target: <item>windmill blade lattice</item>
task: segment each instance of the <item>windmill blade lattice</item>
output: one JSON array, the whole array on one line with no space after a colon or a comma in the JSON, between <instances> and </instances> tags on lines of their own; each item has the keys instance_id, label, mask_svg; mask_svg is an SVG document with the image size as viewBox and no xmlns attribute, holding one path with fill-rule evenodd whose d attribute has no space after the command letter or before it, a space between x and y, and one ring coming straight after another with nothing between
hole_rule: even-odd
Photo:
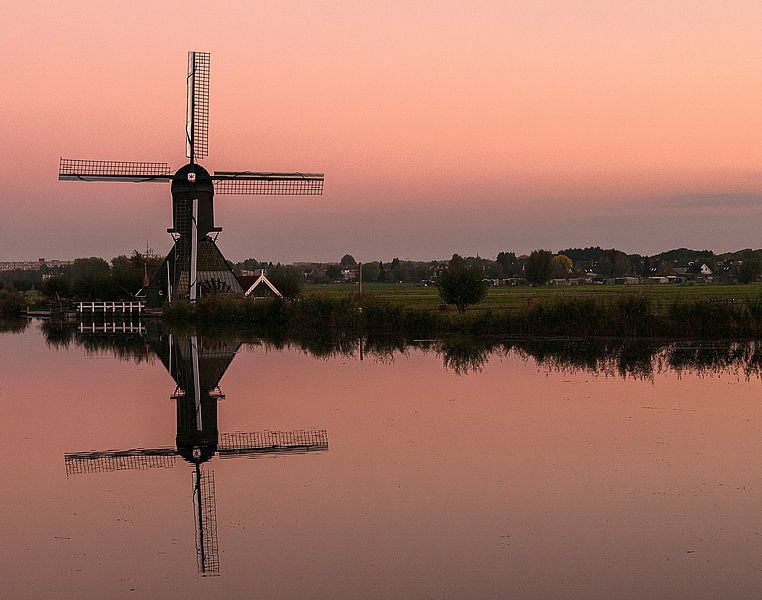
<instances>
[{"instance_id":1,"label":"windmill blade lattice","mask_svg":"<svg viewBox=\"0 0 762 600\"><path fill-rule=\"evenodd\" d=\"M208 153L209 105L210 53L190 51L188 56L186 131L186 155L192 162L196 159L206 157Z\"/></svg>"},{"instance_id":2,"label":"windmill blade lattice","mask_svg":"<svg viewBox=\"0 0 762 600\"><path fill-rule=\"evenodd\" d=\"M193 498L195 517L195 536L198 571L202 576L219 575L220 571L219 552L219 545L217 531L216 496L214 473L197 465L194 473L193 484Z\"/></svg>"},{"instance_id":3,"label":"windmill blade lattice","mask_svg":"<svg viewBox=\"0 0 762 600\"><path fill-rule=\"evenodd\" d=\"M265 173L243 172L222 172L216 171L212 177L215 193L220 194L249 195L322 195L324 175L320 173Z\"/></svg>"},{"instance_id":4,"label":"windmill blade lattice","mask_svg":"<svg viewBox=\"0 0 762 600\"><path fill-rule=\"evenodd\" d=\"M99 160L86 160L61 158L59 165L59 180L88 181L111 181L144 182L156 181L167 182L173 177L169 164L160 162L103 161Z\"/></svg>"},{"instance_id":5,"label":"windmill blade lattice","mask_svg":"<svg viewBox=\"0 0 762 600\"><path fill-rule=\"evenodd\" d=\"M328 438L326 430L311 430L273 431L267 430L260 432L244 432L224 433L220 434L218 449L219 456L225 458L240 455L284 454L328 451Z\"/></svg>"},{"instance_id":6,"label":"windmill blade lattice","mask_svg":"<svg viewBox=\"0 0 762 600\"><path fill-rule=\"evenodd\" d=\"M66 474L68 476L90 473L119 471L126 470L142 470L156 468L174 468L177 451L173 448L166 448L144 449L137 449L110 451L70 453L64 455Z\"/></svg>"}]
</instances>

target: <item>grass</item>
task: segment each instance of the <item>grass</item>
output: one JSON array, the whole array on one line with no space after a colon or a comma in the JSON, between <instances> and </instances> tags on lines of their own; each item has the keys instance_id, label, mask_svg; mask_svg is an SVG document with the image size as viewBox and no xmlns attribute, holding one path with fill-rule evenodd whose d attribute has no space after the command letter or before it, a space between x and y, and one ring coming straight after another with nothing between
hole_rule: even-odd
<instances>
[{"instance_id":1,"label":"grass","mask_svg":"<svg viewBox=\"0 0 762 600\"><path fill-rule=\"evenodd\" d=\"M277 328L293 331L311 330L379 333L418 337L446 335L510 336L519 335L542 336L594 336L704 338L739 338L762 337L762 296L733 297L734 302L726 302L716 296L704 297L700 295L653 298L645 293L623 292L609 296L592 293L568 293L529 298L513 307L500 310L482 306L463 315L401 302L399 298L391 299L368 293L360 301L355 294L334 295L312 294L294 302L278 299L258 300L228 296L202 298L196 305L176 303L164 308L163 319L169 323L188 323Z\"/></svg>"},{"instance_id":2,"label":"grass","mask_svg":"<svg viewBox=\"0 0 762 600\"><path fill-rule=\"evenodd\" d=\"M658 312L664 311L676 301L680 302L711 299L733 301L740 303L762 295L762 283L745 285L697 284L650 284L626 286L620 285L547 286L539 288L523 286L489 288L486 299L478 305L467 308L468 312L518 310L532 304L571 298L593 298L604 303L614 302L623 297L647 297ZM364 294L407 308L421 308L436 309L443 303L435 287L422 287L411 284L389 284L372 283L364 285ZM304 295L337 298L357 296L357 284L311 284L304 287Z\"/></svg>"}]
</instances>

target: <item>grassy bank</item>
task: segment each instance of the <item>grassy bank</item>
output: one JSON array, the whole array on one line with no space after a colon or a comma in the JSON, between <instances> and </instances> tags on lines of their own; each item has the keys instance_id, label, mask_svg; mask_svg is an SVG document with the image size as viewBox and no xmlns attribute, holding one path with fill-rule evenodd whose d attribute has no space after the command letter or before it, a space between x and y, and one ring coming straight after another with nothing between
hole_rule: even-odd
<instances>
[{"instance_id":1,"label":"grassy bank","mask_svg":"<svg viewBox=\"0 0 762 600\"><path fill-rule=\"evenodd\" d=\"M407 307L400 303L369 294L359 301L356 296L332 296L311 295L294 302L279 300L254 300L222 296L208 298L194 305L175 304L165 309L163 319L169 323L240 325L291 330L337 330L400 334L409 337L423 337L455 334L505 336L526 335L551 336L602 336L700 338L733 338L762 337L762 295L732 301L719 298L675 298L668 302L656 302L646 294L624 294L613 298L603 298L590 295L563 295L526 302L510 310L495 310L488 308L459 315L449 310Z\"/></svg>"},{"instance_id":2,"label":"grassy bank","mask_svg":"<svg viewBox=\"0 0 762 600\"><path fill-rule=\"evenodd\" d=\"M671 284L611 285L548 286L539 287L519 286L489 287L485 300L478 305L467 308L468 312L518 310L528 303L569 298L594 298L602 302L611 302L623 297L648 297L656 307L666 307L675 301L685 301L701 299L719 299L740 302L762 295L762 284ZM419 308L436 309L442 302L435 286L423 287L412 284L369 283L364 286L366 295L385 300L408 308ZM304 287L304 296L325 296L336 299L357 295L357 284L309 284Z\"/></svg>"},{"instance_id":3,"label":"grassy bank","mask_svg":"<svg viewBox=\"0 0 762 600\"><path fill-rule=\"evenodd\" d=\"M0 318L7 319L18 318L26 308L26 301L24 297L21 293L4 290L0 290Z\"/></svg>"}]
</instances>

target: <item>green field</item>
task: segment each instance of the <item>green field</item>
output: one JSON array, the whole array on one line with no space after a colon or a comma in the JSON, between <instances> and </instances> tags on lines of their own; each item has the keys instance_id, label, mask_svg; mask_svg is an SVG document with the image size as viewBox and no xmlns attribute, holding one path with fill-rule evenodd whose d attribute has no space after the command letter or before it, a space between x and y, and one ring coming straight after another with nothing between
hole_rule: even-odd
<instances>
[{"instance_id":1,"label":"green field","mask_svg":"<svg viewBox=\"0 0 762 600\"><path fill-rule=\"evenodd\" d=\"M739 302L762 295L762 283L743 285L691 284L596 285L528 287L524 286L489 288L486 299L480 304L469 308L470 311L487 309L498 310L512 310L547 299L551 300L561 297L595 297L604 301L628 295L646 295L659 306L665 306L675 300L716 299ZM435 287L420 287L413 284L396 284L373 283L364 285L364 293L397 303L409 308L438 308L442 302ZM357 284L307 284L304 289L304 295L318 294L333 297L357 294Z\"/></svg>"}]
</instances>

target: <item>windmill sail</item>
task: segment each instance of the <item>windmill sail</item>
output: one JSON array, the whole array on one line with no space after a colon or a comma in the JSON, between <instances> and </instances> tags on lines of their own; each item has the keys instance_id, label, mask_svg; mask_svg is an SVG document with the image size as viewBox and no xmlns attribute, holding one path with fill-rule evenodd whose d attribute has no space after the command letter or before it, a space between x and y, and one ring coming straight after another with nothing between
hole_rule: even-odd
<instances>
[{"instance_id":1,"label":"windmill sail","mask_svg":"<svg viewBox=\"0 0 762 600\"><path fill-rule=\"evenodd\" d=\"M186 155L193 163L196 159L206 157L208 153L209 99L210 59L210 53L190 51L188 55L186 127Z\"/></svg>"},{"instance_id":2,"label":"windmill sail","mask_svg":"<svg viewBox=\"0 0 762 600\"><path fill-rule=\"evenodd\" d=\"M154 468L174 468L177 451L173 448L166 448L117 450L73 453L64 454L64 458L67 476L90 473L119 471L124 470L142 470Z\"/></svg>"},{"instance_id":3,"label":"windmill sail","mask_svg":"<svg viewBox=\"0 0 762 600\"><path fill-rule=\"evenodd\" d=\"M103 161L60 159L59 180L135 182L171 181L172 207L172 228L167 230L173 237L174 247L144 288L147 308L161 308L165 302L186 301L195 302L199 297L221 294L243 294L244 290L216 243L217 235L222 229L214 224L214 194L247 195L322 195L324 174L298 172L284 173L245 171L221 171L212 175L197 162L208 155L210 72L210 53L191 51L188 55L186 86L186 121L185 130L186 154L190 162L173 173L167 163Z\"/></svg>"},{"instance_id":4,"label":"windmill sail","mask_svg":"<svg viewBox=\"0 0 762 600\"><path fill-rule=\"evenodd\" d=\"M196 465L193 484L194 485L193 496L195 519L195 531L198 571L201 576L219 575L220 570L218 537L217 533L216 502L214 475L212 471L203 469L201 465Z\"/></svg>"},{"instance_id":5,"label":"windmill sail","mask_svg":"<svg viewBox=\"0 0 762 600\"><path fill-rule=\"evenodd\" d=\"M324 175L320 173L302 173L242 172L216 171L212 177L215 193L220 194L276 195L322 195Z\"/></svg>"},{"instance_id":6,"label":"windmill sail","mask_svg":"<svg viewBox=\"0 0 762 600\"><path fill-rule=\"evenodd\" d=\"M173 177L168 163L145 162L85 160L60 158L59 167L59 180L80 181L120 181L133 182L168 181Z\"/></svg>"},{"instance_id":7,"label":"windmill sail","mask_svg":"<svg viewBox=\"0 0 762 600\"><path fill-rule=\"evenodd\" d=\"M235 456L254 456L266 454L285 454L315 452L328 450L328 439L326 430L266 431L260 432L247 432L221 433L218 448L219 456L223 458Z\"/></svg>"}]
</instances>

